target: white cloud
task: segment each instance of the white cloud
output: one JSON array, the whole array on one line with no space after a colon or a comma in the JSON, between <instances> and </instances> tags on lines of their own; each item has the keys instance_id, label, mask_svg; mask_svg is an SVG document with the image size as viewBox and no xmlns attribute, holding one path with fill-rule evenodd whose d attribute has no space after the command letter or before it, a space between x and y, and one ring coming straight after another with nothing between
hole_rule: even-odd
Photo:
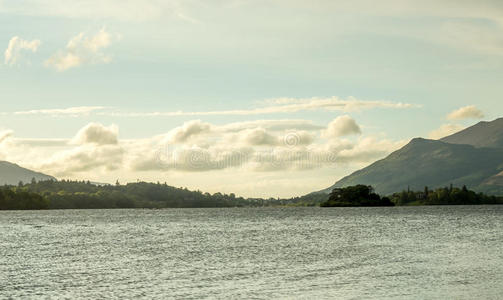
<instances>
[{"instance_id":1,"label":"white cloud","mask_svg":"<svg viewBox=\"0 0 503 300\"><path fill-rule=\"evenodd\" d=\"M22 1L0 2L0 12L22 15L47 16L58 16L66 18L79 18L86 19L109 18L116 19L122 21L143 21L165 17L171 17L191 22L196 22L196 20L188 14L181 4L186 2L175 0L165 0L161 1L155 0L109 0L105 1L99 0L74 0L70 1L62 0L26 0Z\"/></svg>"},{"instance_id":2,"label":"white cloud","mask_svg":"<svg viewBox=\"0 0 503 300\"><path fill-rule=\"evenodd\" d=\"M354 140L339 138L335 140L325 140L315 136L316 128L310 131L300 130L290 130L282 124L278 130L268 130L262 127L250 128L250 123L218 125L196 121L190 121L166 134L143 139L127 140L118 140L118 127L91 123L80 129L70 142L63 140L18 139L10 136L10 131L0 135L7 137L0 144L0 158L22 164L26 166L60 178L85 179L104 182L113 182L118 178L127 178L134 181L138 178L149 178L163 181L167 178L180 178L182 184L191 183L193 187L206 188L204 176L216 177L230 171L237 177L256 178L263 176L303 176L303 172L316 169L329 175L369 163L376 159L382 158L403 144L385 139L367 136ZM173 146L168 136L179 142ZM183 173L192 172L189 180ZM305 124L316 125L299 121L294 124ZM230 143L231 136L236 138Z\"/></svg>"},{"instance_id":3,"label":"white cloud","mask_svg":"<svg viewBox=\"0 0 503 300\"><path fill-rule=\"evenodd\" d=\"M82 106L80 107L73 107L61 109L42 109L22 111L15 112L14 114L19 115L40 115L61 116L70 116L74 117L81 116L85 116L91 114L92 112L104 109L106 107L96 106Z\"/></svg>"},{"instance_id":4,"label":"white cloud","mask_svg":"<svg viewBox=\"0 0 503 300\"><path fill-rule=\"evenodd\" d=\"M219 127L219 130L222 130L226 132L235 132L240 131L246 129L251 129L259 127L269 130L274 131L296 130L300 130L311 131L323 129L325 127L314 124L312 121L306 120L291 120L288 119L284 120L261 120L238 122L230 123Z\"/></svg>"},{"instance_id":5,"label":"white cloud","mask_svg":"<svg viewBox=\"0 0 503 300\"><path fill-rule=\"evenodd\" d=\"M335 119L328 125L327 129L322 132L323 137L330 139L334 139L343 136L354 135L361 134L361 130L359 126L354 119L347 115L343 115L345 116L340 116Z\"/></svg>"},{"instance_id":6,"label":"white cloud","mask_svg":"<svg viewBox=\"0 0 503 300\"><path fill-rule=\"evenodd\" d=\"M482 111L475 106L472 105L468 106L462 107L448 114L447 117L448 120L455 120L474 119L480 119L484 117L484 115Z\"/></svg>"},{"instance_id":7,"label":"white cloud","mask_svg":"<svg viewBox=\"0 0 503 300\"><path fill-rule=\"evenodd\" d=\"M235 110L188 112L179 111L165 112L136 112L104 111L107 107L97 106L85 106L56 109L40 109L14 112L15 114L22 115L42 114L56 116L64 115L69 116L74 116L87 115L94 113L99 116L118 117L160 117L183 116L203 116L226 115L236 115L240 116L268 114L297 113L295 112L320 110L325 111L342 111L344 112L366 110L376 108L401 109L416 108L421 107L418 105L398 102L384 101L367 101L351 98L344 100L337 97L323 98L297 99L283 98L267 101L268 105L262 108ZM261 127L276 131L288 129L303 130L318 130L323 128L308 120L287 120L264 120L248 121L231 123L221 127L221 129L232 131L238 131L247 128L252 128ZM96 46L103 42L91 43Z\"/></svg>"},{"instance_id":8,"label":"white cloud","mask_svg":"<svg viewBox=\"0 0 503 300\"><path fill-rule=\"evenodd\" d=\"M92 64L107 63L111 61L111 56L104 54L101 50L110 46L117 38L108 32L103 28L96 34L92 36L88 36L82 32L70 40L64 50L58 52L49 58L45 63L46 66L54 68L59 71L63 71L86 64Z\"/></svg>"},{"instance_id":9,"label":"white cloud","mask_svg":"<svg viewBox=\"0 0 503 300\"><path fill-rule=\"evenodd\" d=\"M264 129L259 127L254 129L248 129L238 133L241 139L245 144L253 146L259 146L268 145L273 146L278 144L278 139L274 136L270 134Z\"/></svg>"},{"instance_id":10,"label":"white cloud","mask_svg":"<svg viewBox=\"0 0 503 300\"><path fill-rule=\"evenodd\" d=\"M22 39L17 36L13 36L10 40L7 48L4 54L4 61L6 65L14 65L19 62L19 60L21 57L21 52L25 50L27 51L36 52L41 43L40 40L35 39L30 41Z\"/></svg>"},{"instance_id":11,"label":"white cloud","mask_svg":"<svg viewBox=\"0 0 503 300\"><path fill-rule=\"evenodd\" d=\"M38 168L50 174L60 177L73 176L79 173L92 171L95 172L108 172L117 170L123 167L123 157L124 151L119 145L105 145L87 144L68 150L55 153L52 157L38 165Z\"/></svg>"},{"instance_id":12,"label":"white cloud","mask_svg":"<svg viewBox=\"0 0 503 300\"><path fill-rule=\"evenodd\" d=\"M418 108L420 105L399 102L383 101L369 101L359 100L352 97L344 100L337 97L329 98L315 98L305 99L283 98L275 99L267 101L268 105L264 107L252 109L236 110L208 111L202 111L186 112L182 111L162 112L131 113L113 112L103 112L98 114L107 116L140 117L157 117L180 116L201 116L224 115L256 115L267 114L290 113L294 113L302 111L341 111L345 112L367 110L377 108L400 109Z\"/></svg>"},{"instance_id":13,"label":"white cloud","mask_svg":"<svg viewBox=\"0 0 503 300\"><path fill-rule=\"evenodd\" d=\"M363 166L371 163L379 159L383 158L387 155L405 145L408 141L393 141L386 139L379 139L375 137L365 137L360 139L353 147L346 149L340 151L337 156L336 162L341 163L355 163L359 164Z\"/></svg>"},{"instance_id":14,"label":"white cloud","mask_svg":"<svg viewBox=\"0 0 503 300\"><path fill-rule=\"evenodd\" d=\"M99 123L90 123L80 130L79 131L72 141L72 143L81 145L86 144L107 145L114 144L118 144L118 128L115 124L107 127Z\"/></svg>"},{"instance_id":15,"label":"white cloud","mask_svg":"<svg viewBox=\"0 0 503 300\"><path fill-rule=\"evenodd\" d=\"M465 127L462 126L457 124L443 124L438 128L430 132L428 136L431 139L440 139L455 133L465 128Z\"/></svg>"},{"instance_id":16,"label":"white cloud","mask_svg":"<svg viewBox=\"0 0 503 300\"><path fill-rule=\"evenodd\" d=\"M295 131L290 131L285 133L282 138L281 145L285 146L290 148L298 146L305 146L309 145L313 143L315 139L315 136L311 133L307 131L300 130L293 130Z\"/></svg>"},{"instance_id":17,"label":"white cloud","mask_svg":"<svg viewBox=\"0 0 503 300\"><path fill-rule=\"evenodd\" d=\"M220 126L206 124L206 128L212 128L211 134L207 131L203 134L198 133L185 139L187 135L183 134L181 141L188 141L180 147L170 145L168 140L157 140L145 148L136 146L136 153L130 161L130 168L135 171L163 171L174 170L196 172L202 171L221 170L232 168L238 168L252 172L271 172L287 170L305 170L330 166L338 163L351 164L364 164L383 157L404 144L403 140L398 142L370 137L361 138L354 142L344 139L331 140L327 143L322 140L317 142L314 135L307 131L298 131L270 132L261 127L244 129L235 132L235 127L227 125ZM226 131L222 128L233 128L233 131ZM194 139L201 139L205 142L194 142ZM187 132L187 130L180 130L183 126L175 132ZM198 146L205 143L204 147Z\"/></svg>"},{"instance_id":18,"label":"white cloud","mask_svg":"<svg viewBox=\"0 0 503 300\"><path fill-rule=\"evenodd\" d=\"M208 133L210 132L212 127L210 123L205 123L199 120L195 120L186 122L181 126L173 129L167 134L167 138L168 142L173 143L183 143L195 136Z\"/></svg>"}]
</instances>

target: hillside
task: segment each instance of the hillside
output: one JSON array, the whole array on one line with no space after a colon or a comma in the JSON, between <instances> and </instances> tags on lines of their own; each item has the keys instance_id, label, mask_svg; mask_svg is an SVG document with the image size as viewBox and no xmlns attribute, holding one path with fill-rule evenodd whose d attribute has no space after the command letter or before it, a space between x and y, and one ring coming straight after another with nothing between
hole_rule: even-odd
<instances>
[{"instance_id":1,"label":"hillside","mask_svg":"<svg viewBox=\"0 0 503 300\"><path fill-rule=\"evenodd\" d=\"M54 177L27 169L6 161L0 161L0 185L17 185L21 181L26 182L24 183L30 182L34 177L37 181L55 179Z\"/></svg>"},{"instance_id":2,"label":"hillside","mask_svg":"<svg viewBox=\"0 0 503 300\"><path fill-rule=\"evenodd\" d=\"M495 148L503 148L503 118L499 118L491 122L482 121L477 124L466 129L449 136L445 137L439 140L441 141L453 144L462 144L471 145L478 148L486 147Z\"/></svg>"},{"instance_id":3,"label":"hillside","mask_svg":"<svg viewBox=\"0 0 503 300\"><path fill-rule=\"evenodd\" d=\"M490 122L481 122L460 132L437 141L419 138L413 139L410 143L386 157L340 180L327 189L320 192L329 193L334 187L343 187L360 184L372 185L378 193L389 194L407 189L420 190L426 186L433 188L448 186L452 184L459 186L466 185L476 191L497 195L503 195L503 118Z\"/></svg>"}]
</instances>

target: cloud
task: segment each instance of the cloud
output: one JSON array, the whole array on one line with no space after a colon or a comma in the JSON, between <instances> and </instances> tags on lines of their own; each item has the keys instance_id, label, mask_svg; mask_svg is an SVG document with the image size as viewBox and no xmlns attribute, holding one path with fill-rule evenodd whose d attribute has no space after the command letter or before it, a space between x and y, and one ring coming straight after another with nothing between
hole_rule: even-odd
<instances>
[{"instance_id":1,"label":"cloud","mask_svg":"<svg viewBox=\"0 0 503 300\"><path fill-rule=\"evenodd\" d=\"M204 172L214 170L221 170L241 166L247 163L252 157L254 152L253 148L247 147L238 147L231 145L215 145L208 149L195 146L186 146L170 151L148 151L141 153L138 150L129 162L129 168L134 171L171 171Z\"/></svg>"},{"instance_id":2,"label":"cloud","mask_svg":"<svg viewBox=\"0 0 503 300\"><path fill-rule=\"evenodd\" d=\"M37 140L9 138L0 143L0 157L58 177L100 180L121 174L130 178L141 178L146 174L155 178L162 176L182 176L183 172L236 172L236 174L270 174L287 170L301 171L352 166L370 162L383 157L399 147L401 143L375 137L366 137L355 140L340 138L333 140L324 140L315 135L316 131L294 130L268 130L262 127L248 128L249 124L243 127L233 124L217 125L196 120L187 122L165 134L142 139L126 140L119 140L117 125L105 126L98 123L90 123L78 131L73 139L67 140ZM10 136L9 132L0 136ZM306 122L295 122L302 125Z\"/></svg>"},{"instance_id":3,"label":"cloud","mask_svg":"<svg viewBox=\"0 0 503 300\"><path fill-rule=\"evenodd\" d=\"M251 129L259 127L263 128L267 130L276 131L294 130L298 130L313 131L322 129L325 127L314 124L311 120L291 120L287 119L285 120L261 120L238 122L230 123L219 127L219 131L220 130L227 132L234 132L241 131L245 129Z\"/></svg>"},{"instance_id":4,"label":"cloud","mask_svg":"<svg viewBox=\"0 0 503 300\"><path fill-rule=\"evenodd\" d=\"M74 117L81 116L85 116L91 114L92 112L104 109L106 107L98 106L81 106L79 107L73 107L61 109L42 109L22 111L15 112L14 114L19 115L40 115L61 116L70 116Z\"/></svg>"},{"instance_id":5,"label":"cloud","mask_svg":"<svg viewBox=\"0 0 503 300\"><path fill-rule=\"evenodd\" d=\"M73 144L79 144L81 145L86 144L107 145L111 145L118 144L118 128L115 124L107 127L99 123L90 123L80 130L77 134L72 141Z\"/></svg>"},{"instance_id":6,"label":"cloud","mask_svg":"<svg viewBox=\"0 0 503 300\"><path fill-rule=\"evenodd\" d=\"M271 145L269 146L277 145L278 143L278 139L272 135L268 133L265 129L261 128L256 128L254 129L248 129L243 131L239 133L240 137L241 140L248 145L254 146Z\"/></svg>"},{"instance_id":7,"label":"cloud","mask_svg":"<svg viewBox=\"0 0 503 300\"><path fill-rule=\"evenodd\" d=\"M194 18L188 15L188 13L181 4L186 2L175 0L165 0L161 1L155 0L109 0L105 1L99 0L75 0L71 1L61 0L26 0L22 1L16 1L2 2L0 6L0 12L9 13L19 15L50 16L57 16L66 18L89 19L95 19L99 18L108 19L110 18L122 21L144 21L166 17L170 17L191 22L197 22Z\"/></svg>"},{"instance_id":8,"label":"cloud","mask_svg":"<svg viewBox=\"0 0 503 300\"><path fill-rule=\"evenodd\" d=\"M86 144L70 150L66 150L55 154L45 162L41 163L38 168L59 177L72 176L78 173L92 171L94 172L99 171L108 172L117 170L123 167L123 157L124 151L119 145L100 145Z\"/></svg>"},{"instance_id":9,"label":"cloud","mask_svg":"<svg viewBox=\"0 0 503 300\"><path fill-rule=\"evenodd\" d=\"M130 161L129 165L131 170L144 172L153 171L176 171L201 172L238 168L252 172L274 172L286 170L306 170L327 167L334 167L339 164L359 164L368 163L383 157L403 145L404 141L394 142L389 140L372 137L359 138L356 142L345 139L328 140L328 143L317 143L313 133L306 131L286 131L282 133L269 132L260 127L238 131L225 132L222 128L228 128L227 125L219 126L207 124L212 128L211 134L206 133L201 135L197 134L194 138L201 138L207 142L203 148L192 142L181 147L173 146L165 142L151 140L149 146L145 148L136 146L136 153Z\"/></svg>"},{"instance_id":10,"label":"cloud","mask_svg":"<svg viewBox=\"0 0 503 300\"><path fill-rule=\"evenodd\" d=\"M350 163L355 163L363 165L366 165L384 157L394 151L400 148L405 145L408 141L398 141L394 142L387 139L379 139L375 137L366 137L358 140L358 142L352 147L345 149L341 150L337 155L336 162L345 164Z\"/></svg>"},{"instance_id":11,"label":"cloud","mask_svg":"<svg viewBox=\"0 0 503 300\"><path fill-rule=\"evenodd\" d=\"M4 54L4 61L6 65L13 65L17 64L21 57L21 52L26 50L27 51L36 52L42 41L36 39L30 41L22 39L17 36L13 36L10 40L7 48Z\"/></svg>"},{"instance_id":12,"label":"cloud","mask_svg":"<svg viewBox=\"0 0 503 300\"><path fill-rule=\"evenodd\" d=\"M324 138L331 139L337 138L343 136L354 135L361 134L361 130L359 126L354 119L347 115L343 115L345 116L340 116L335 119L328 125L327 129L322 132L322 135Z\"/></svg>"},{"instance_id":13,"label":"cloud","mask_svg":"<svg viewBox=\"0 0 503 300\"><path fill-rule=\"evenodd\" d=\"M309 145L313 143L315 139L315 136L311 133L307 131L303 131L301 130L299 131L290 131L283 135L282 141L282 145L290 148L298 146L305 146Z\"/></svg>"},{"instance_id":14,"label":"cloud","mask_svg":"<svg viewBox=\"0 0 503 300\"><path fill-rule=\"evenodd\" d=\"M76 136L66 145L73 148L55 152L48 158L42 160L36 167L50 174L61 177L72 176L76 174L90 171L97 172L109 172L123 168L123 160L126 149L119 144L118 135L118 127L115 125L105 126L99 123L89 123L77 132ZM59 144L61 141L54 141Z\"/></svg>"},{"instance_id":15,"label":"cloud","mask_svg":"<svg viewBox=\"0 0 503 300\"><path fill-rule=\"evenodd\" d=\"M385 101L365 101L352 98L345 100L335 97L324 99L317 98L303 99L297 99L283 98L267 101L267 106L260 108L237 110L233 110L189 112L178 111L166 112L136 112L104 111L107 107L97 106L84 106L59 109L40 109L14 112L16 114L21 115L42 114L56 116L64 115L71 116L87 115L94 113L99 116L116 117L161 117L184 116L203 116L226 115L235 115L239 116L269 114L294 113L304 111L357 111L376 108L401 109L416 108L421 106L406 103ZM230 123L222 127L221 129L238 131L247 128L252 128L261 127L272 130L277 131L288 129L305 130L318 130L323 128L308 120L288 120L260 120Z\"/></svg>"},{"instance_id":16,"label":"cloud","mask_svg":"<svg viewBox=\"0 0 503 300\"><path fill-rule=\"evenodd\" d=\"M108 63L112 60L111 56L104 54L101 50L110 46L117 38L113 36L103 28L96 34L92 36L88 36L82 32L70 40L64 50L58 52L45 61L46 66L54 68L58 71L65 71L71 68L78 67L85 64L93 64Z\"/></svg>"},{"instance_id":17,"label":"cloud","mask_svg":"<svg viewBox=\"0 0 503 300\"><path fill-rule=\"evenodd\" d=\"M283 98L269 100L266 102L267 106L253 109L235 110L209 111L202 111L186 112L182 111L162 112L131 113L113 112L103 112L98 115L118 117L118 116L127 117L158 117L181 116L201 116L224 115L256 115L267 114L294 113L302 111L342 111L344 112L365 110L377 108L400 109L418 108L420 105L399 102L383 101L366 101L350 98L344 100L337 97L329 98L315 98L305 99Z\"/></svg>"},{"instance_id":18,"label":"cloud","mask_svg":"<svg viewBox=\"0 0 503 300\"><path fill-rule=\"evenodd\" d=\"M468 106L462 107L454 111L447 115L447 119L450 120L454 120L475 119L480 119L484 117L484 116L483 112L473 105Z\"/></svg>"},{"instance_id":19,"label":"cloud","mask_svg":"<svg viewBox=\"0 0 503 300\"><path fill-rule=\"evenodd\" d=\"M2 130L4 131L0 131L0 144L4 142L4 141L12 136L13 132L12 130Z\"/></svg>"},{"instance_id":20,"label":"cloud","mask_svg":"<svg viewBox=\"0 0 503 300\"><path fill-rule=\"evenodd\" d=\"M464 129L465 127L462 126L457 124L444 124L439 127L439 128L434 130L429 133L428 137L431 139L440 139L444 137L448 136Z\"/></svg>"},{"instance_id":21,"label":"cloud","mask_svg":"<svg viewBox=\"0 0 503 300\"><path fill-rule=\"evenodd\" d=\"M195 136L203 134L210 132L212 127L211 124L202 122L201 120L195 120L186 122L181 126L173 129L167 134L167 138L168 142L173 143L183 143Z\"/></svg>"}]
</instances>

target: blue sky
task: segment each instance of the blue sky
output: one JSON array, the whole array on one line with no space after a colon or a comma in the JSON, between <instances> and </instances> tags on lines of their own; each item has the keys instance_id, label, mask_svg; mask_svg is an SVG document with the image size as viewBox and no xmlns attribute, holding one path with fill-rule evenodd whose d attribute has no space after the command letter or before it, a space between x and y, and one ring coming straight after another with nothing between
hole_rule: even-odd
<instances>
[{"instance_id":1,"label":"blue sky","mask_svg":"<svg viewBox=\"0 0 503 300\"><path fill-rule=\"evenodd\" d=\"M501 100L503 69L503 5L498 1L379 1L229 1L115 1L0 0L0 44L5 52L0 67L1 128L4 136L0 145L0 158L8 160L65 178L111 181L157 180L213 192L219 189L249 196L293 196L327 186L342 176L383 156L417 136L437 138L484 119L490 120L501 116L503 105ZM310 141L297 146L308 153L327 151L340 156L336 167L326 164L303 168L291 167L265 168L263 163L249 158L239 166L215 167L193 170L168 165L135 169L134 149L165 149L177 132L184 129L194 136L170 146L180 152L197 149L207 151L211 161L231 146L242 150L280 152L284 146L277 142L292 132L303 138L304 125L289 120L309 122ZM96 134L116 134L117 142L103 144ZM270 127L270 120L291 124L279 130ZM339 131L334 126L345 128L355 122L359 130ZM230 123L241 128L234 137L228 129ZM90 138L75 143L79 133ZM242 126L243 122L253 122L253 128ZM269 143L256 140L260 133ZM335 145L345 144L344 153ZM454 117L446 116L459 109ZM255 140L246 140L247 133Z\"/></svg>"}]
</instances>

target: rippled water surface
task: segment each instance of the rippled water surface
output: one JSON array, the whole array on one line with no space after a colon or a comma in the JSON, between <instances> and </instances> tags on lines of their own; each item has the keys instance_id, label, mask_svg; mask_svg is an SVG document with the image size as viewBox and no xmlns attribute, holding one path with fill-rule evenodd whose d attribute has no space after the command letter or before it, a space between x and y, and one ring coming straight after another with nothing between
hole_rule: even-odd
<instances>
[{"instance_id":1,"label":"rippled water surface","mask_svg":"<svg viewBox=\"0 0 503 300\"><path fill-rule=\"evenodd\" d=\"M4 298L127 298L140 297L197 299L202 298L265 298L414 299L501 299L503 292L503 206L452 207L355 208L280 208L121 210L95 210L0 212L0 295Z\"/></svg>"}]
</instances>

